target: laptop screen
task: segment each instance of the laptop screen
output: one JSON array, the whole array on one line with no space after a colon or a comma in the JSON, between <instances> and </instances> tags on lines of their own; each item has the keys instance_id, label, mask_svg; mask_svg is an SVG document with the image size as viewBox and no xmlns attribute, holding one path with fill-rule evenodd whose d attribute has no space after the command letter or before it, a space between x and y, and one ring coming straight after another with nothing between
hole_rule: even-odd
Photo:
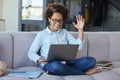
<instances>
[{"instance_id":1,"label":"laptop screen","mask_svg":"<svg viewBox=\"0 0 120 80\"><path fill-rule=\"evenodd\" d=\"M60 61L66 61L73 60L76 56L78 50L78 46L80 45L76 44L53 44L51 45L50 46L49 52L48 56L47 61L57 61L55 60Z\"/></svg>"}]
</instances>

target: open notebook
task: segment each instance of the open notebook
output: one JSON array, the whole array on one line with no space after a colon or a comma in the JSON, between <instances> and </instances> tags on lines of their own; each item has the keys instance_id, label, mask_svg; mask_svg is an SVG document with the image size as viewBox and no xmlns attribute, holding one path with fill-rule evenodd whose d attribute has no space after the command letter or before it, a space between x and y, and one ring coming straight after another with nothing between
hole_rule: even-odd
<instances>
[{"instance_id":1,"label":"open notebook","mask_svg":"<svg viewBox=\"0 0 120 80\"><path fill-rule=\"evenodd\" d=\"M42 71L35 71L31 72L25 71L13 71L15 72L11 72L7 75L10 76L23 77L33 78L37 78L44 72Z\"/></svg>"}]
</instances>

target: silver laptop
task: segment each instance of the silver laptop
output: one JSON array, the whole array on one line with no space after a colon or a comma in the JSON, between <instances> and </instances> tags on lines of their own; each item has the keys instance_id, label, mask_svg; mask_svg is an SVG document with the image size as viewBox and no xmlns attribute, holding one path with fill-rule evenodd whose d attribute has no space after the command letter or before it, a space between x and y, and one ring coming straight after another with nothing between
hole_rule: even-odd
<instances>
[{"instance_id":1,"label":"silver laptop","mask_svg":"<svg viewBox=\"0 0 120 80\"><path fill-rule=\"evenodd\" d=\"M48 55L47 61L57 61L55 60L60 61L67 61L75 59L78 49L78 46L80 45L76 44L54 44L50 45L50 47Z\"/></svg>"}]
</instances>

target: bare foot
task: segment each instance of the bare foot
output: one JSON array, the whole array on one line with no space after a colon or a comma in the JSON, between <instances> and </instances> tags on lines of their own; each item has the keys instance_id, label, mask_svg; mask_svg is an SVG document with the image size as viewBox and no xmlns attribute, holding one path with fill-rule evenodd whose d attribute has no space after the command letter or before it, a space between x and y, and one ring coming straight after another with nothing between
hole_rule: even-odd
<instances>
[{"instance_id":1,"label":"bare foot","mask_svg":"<svg viewBox=\"0 0 120 80\"><path fill-rule=\"evenodd\" d=\"M88 75L89 75L100 72L103 70L100 68L93 68L89 70L85 73Z\"/></svg>"}]
</instances>

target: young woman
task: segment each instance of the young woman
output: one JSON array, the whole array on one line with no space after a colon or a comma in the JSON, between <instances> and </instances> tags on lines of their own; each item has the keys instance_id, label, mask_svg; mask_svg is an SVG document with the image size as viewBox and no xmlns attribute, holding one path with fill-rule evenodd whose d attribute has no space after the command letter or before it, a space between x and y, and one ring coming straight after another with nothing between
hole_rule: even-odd
<instances>
[{"instance_id":1,"label":"young woman","mask_svg":"<svg viewBox=\"0 0 120 80\"><path fill-rule=\"evenodd\" d=\"M94 68L96 63L96 60L92 57L84 57L72 60L73 61L66 61L66 63L63 63L59 61L46 62L46 61L48 54L49 48L51 44L79 44L79 50L81 50L83 46L84 40L84 34L83 30L84 26L84 18L81 16L80 15L76 16L77 23L76 24L73 22L74 27L78 30L78 37L76 40L66 29L62 29L62 26L64 22L68 17L68 12L67 8L62 5L63 4L57 3L52 3L54 4L49 4L47 8L46 9L45 17L49 24L49 26L47 26L47 28L39 32L38 33L33 42L29 50L28 55L29 59L37 63L40 63L44 71L47 71L45 72L57 75L80 75L91 74L102 71L98 68ZM41 55L38 55L37 52L40 48L40 51Z\"/></svg>"}]
</instances>

